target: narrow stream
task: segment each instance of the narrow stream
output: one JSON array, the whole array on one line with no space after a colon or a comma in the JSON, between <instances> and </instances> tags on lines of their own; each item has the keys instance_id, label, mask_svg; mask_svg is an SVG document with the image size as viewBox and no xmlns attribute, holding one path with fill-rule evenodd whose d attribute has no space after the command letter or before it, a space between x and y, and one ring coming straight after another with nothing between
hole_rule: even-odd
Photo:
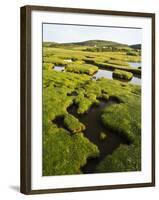
<instances>
[{"instance_id":1,"label":"narrow stream","mask_svg":"<svg viewBox=\"0 0 159 200\"><path fill-rule=\"evenodd\" d=\"M76 105L73 105L68 108L68 112L74 116L79 119L79 121L85 124L86 128L84 132L85 137L87 137L90 141L98 146L100 152L100 156L97 158L91 158L87 160L87 164L81 169L83 173L87 174L88 173L95 173L95 170L98 163L102 160L103 160L106 155L110 154L122 143L126 144L126 141L120 136L119 135L108 130L103 126L101 119L101 111L106 107L111 105L115 103L117 103L118 102L112 99L106 102L102 100L101 100L99 105L97 106L93 106L89 109L88 113L84 114L81 115L77 114L77 109ZM106 138L102 140L100 137L100 132L104 132L106 134Z\"/></svg>"}]
</instances>

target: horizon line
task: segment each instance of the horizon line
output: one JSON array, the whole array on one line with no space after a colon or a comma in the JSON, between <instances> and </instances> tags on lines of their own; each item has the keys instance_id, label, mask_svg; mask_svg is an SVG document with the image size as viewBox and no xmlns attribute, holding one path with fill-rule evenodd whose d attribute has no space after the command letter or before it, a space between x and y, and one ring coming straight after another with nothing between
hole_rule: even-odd
<instances>
[{"instance_id":1,"label":"horizon line","mask_svg":"<svg viewBox=\"0 0 159 200\"><path fill-rule=\"evenodd\" d=\"M96 39L92 39L90 40L86 40L78 41L64 42L59 42L53 41L49 40L51 41L47 40L49 41L44 40L46 41L43 40L42 42L53 42L59 44L64 44L77 43L85 42L90 41L96 41L94 40L98 41L97 40L99 41L112 42L120 44L129 46L134 45L141 45L141 43L137 43L133 44L135 43L131 44L121 43L117 41L108 40Z\"/></svg>"}]
</instances>

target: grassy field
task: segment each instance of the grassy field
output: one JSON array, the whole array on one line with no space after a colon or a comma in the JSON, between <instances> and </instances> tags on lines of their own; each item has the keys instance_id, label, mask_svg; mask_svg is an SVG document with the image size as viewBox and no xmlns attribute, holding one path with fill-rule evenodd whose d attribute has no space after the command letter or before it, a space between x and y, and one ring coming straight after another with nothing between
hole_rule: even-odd
<instances>
[{"instance_id":1,"label":"grassy field","mask_svg":"<svg viewBox=\"0 0 159 200\"><path fill-rule=\"evenodd\" d=\"M98 172L136 171L141 170L141 86L123 82L117 80L102 78L95 80L92 79L93 74L97 72L100 68L109 68L124 78L131 79L134 74L141 74L141 69L136 69L130 66L128 62L141 62L140 51L127 46L109 44L102 47L102 43L95 49L94 43L76 44L71 43L67 45L47 42L43 44L43 176L75 174L82 173L81 169L87 162L87 158L98 158L100 152L97 145L93 143L84 135L84 131L87 127L83 124L75 117L68 112L68 108L72 105L76 105L78 114L86 114L95 104L97 108L101 98L106 102L113 98L117 100L117 103L111 105L102 110L100 122L104 124L106 131L100 134L101 142L107 139L107 130L112 131L125 139L128 144L121 144L112 154L107 156L97 165L95 173ZM54 70L55 66L65 66L65 72ZM96 40L96 45L98 44Z\"/></svg>"}]
</instances>

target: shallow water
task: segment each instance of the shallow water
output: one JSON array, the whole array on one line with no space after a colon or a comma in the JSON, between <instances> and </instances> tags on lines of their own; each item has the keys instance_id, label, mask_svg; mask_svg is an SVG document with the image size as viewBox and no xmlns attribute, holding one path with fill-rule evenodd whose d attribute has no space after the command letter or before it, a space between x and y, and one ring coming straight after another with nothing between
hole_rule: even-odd
<instances>
[{"instance_id":1,"label":"shallow water","mask_svg":"<svg viewBox=\"0 0 159 200\"><path fill-rule=\"evenodd\" d=\"M98 69L98 72L95 73L93 77L93 78L97 79L100 78L104 77L102 78L107 78L112 79L112 71L110 71L102 69Z\"/></svg>"},{"instance_id":2,"label":"shallow water","mask_svg":"<svg viewBox=\"0 0 159 200\"><path fill-rule=\"evenodd\" d=\"M130 83L138 85L141 85L141 78L133 76L132 81L131 79Z\"/></svg>"},{"instance_id":3,"label":"shallow water","mask_svg":"<svg viewBox=\"0 0 159 200\"><path fill-rule=\"evenodd\" d=\"M64 59L65 62L72 62L72 59Z\"/></svg>"},{"instance_id":4,"label":"shallow water","mask_svg":"<svg viewBox=\"0 0 159 200\"><path fill-rule=\"evenodd\" d=\"M100 156L97 158L90 158L87 160L87 164L81 169L83 173L95 173L95 170L99 162L103 160L104 159L106 155L110 154L122 143L126 144L126 143L125 139L118 135L118 134L108 130L103 126L101 119L101 112L104 108L109 106L115 103L118 103L114 100L110 100L106 102L102 100L101 100L99 105L97 106L93 106L89 109L88 113L84 114L81 115L77 114L77 109L76 105L73 105L68 108L68 112L74 116L79 119L79 121L85 124L86 128L84 132L84 136L88 138L91 142L97 145L100 151ZM103 132L106 134L106 138L103 140L100 139L100 133Z\"/></svg>"},{"instance_id":5,"label":"shallow water","mask_svg":"<svg viewBox=\"0 0 159 200\"><path fill-rule=\"evenodd\" d=\"M62 71L66 68L63 66L54 66L54 68L53 69L57 71Z\"/></svg>"},{"instance_id":6,"label":"shallow water","mask_svg":"<svg viewBox=\"0 0 159 200\"><path fill-rule=\"evenodd\" d=\"M92 79L96 79L95 80L99 78L103 78L102 77L104 78L113 79L113 72L111 71L100 69L99 69L97 73L93 75L95 76L92 77ZM134 84L141 85L141 78L133 76L133 78L129 81L124 80L120 79L116 79L122 82L128 82Z\"/></svg>"},{"instance_id":7,"label":"shallow water","mask_svg":"<svg viewBox=\"0 0 159 200\"><path fill-rule=\"evenodd\" d=\"M99 78L103 78L102 77L104 78L113 79L113 75L112 77L113 72L108 70L103 69L99 69L98 72L97 72L93 75L92 79L96 79L95 80ZM118 80L122 82L128 82L134 84L141 85L141 78L134 76L133 77L130 81L127 81L119 79ZM57 71L65 71L65 67L63 66L54 66L54 67L53 69Z\"/></svg>"},{"instance_id":8,"label":"shallow water","mask_svg":"<svg viewBox=\"0 0 159 200\"><path fill-rule=\"evenodd\" d=\"M136 68L141 67L141 62L128 62L130 66Z\"/></svg>"}]
</instances>

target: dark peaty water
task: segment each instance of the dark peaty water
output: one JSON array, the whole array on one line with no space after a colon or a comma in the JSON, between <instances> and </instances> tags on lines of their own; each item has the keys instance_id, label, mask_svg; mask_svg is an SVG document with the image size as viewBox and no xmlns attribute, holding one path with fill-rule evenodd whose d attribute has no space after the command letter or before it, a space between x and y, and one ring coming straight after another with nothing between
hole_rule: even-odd
<instances>
[{"instance_id":1,"label":"dark peaty water","mask_svg":"<svg viewBox=\"0 0 159 200\"><path fill-rule=\"evenodd\" d=\"M81 115L77 114L77 108L74 104L68 108L68 112L78 118L80 122L81 122L86 125L86 130L84 131L85 137L86 137L92 142L97 145L100 151L100 156L97 158L91 158L87 160L87 164L81 169L83 173L87 174L88 173L95 173L95 170L98 163L109 154L113 154L111 153L122 143L126 144L126 141L120 136L119 135L108 130L103 126L101 119L101 111L106 107L112 105L110 104L118 103L114 100L110 100L106 102L102 100L98 106L93 106L89 109L88 113L84 114ZM102 132L106 133L106 139L102 140L100 138L100 133Z\"/></svg>"}]
</instances>

